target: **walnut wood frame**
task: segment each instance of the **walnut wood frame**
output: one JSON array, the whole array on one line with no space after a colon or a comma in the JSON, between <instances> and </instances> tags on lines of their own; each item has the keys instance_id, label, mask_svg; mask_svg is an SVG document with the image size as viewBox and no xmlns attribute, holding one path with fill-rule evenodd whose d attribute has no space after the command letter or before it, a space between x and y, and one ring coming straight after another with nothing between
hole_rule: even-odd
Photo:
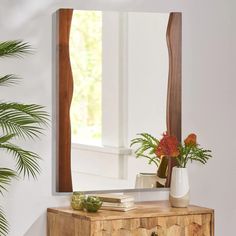
<instances>
[{"instance_id":1,"label":"walnut wood frame","mask_svg":"<svg viewBox=\"0 0 236 236\"><path fill-rule=\"evenodd\" d=\"M56 14L57 18L56 43L57 48L56 53L57 101L57 129L56 133L57 145L57 150L56 189L57 192L72 192L71 161L71 142L70 119L70 107L73 91L73 81L69 55L69 38L71 22L73 13L73 9L59 9ZM170 13L166 36L169 55L169 72L167 98L167 132L172 135L175 135L181 142L181 69L182 65L181 61L182 55L182 17L181 13ZM170 187L170 183L172 167L176 165L176 162L170 158L166 158L168 162L168 174L166 183L166 187Z\"/></svg>"},{"instance_id":2,"label":"walnut wood frame","mask_svg":"<svg viewBox=\"0 0 236 236\"><path fill-rule=\"evenodd\" d=\"M69 54L69 40L70 30L73 12L73 9L59 9L56 14L56 27L57 25L56 34L56 43L57 47L56 52L56 64L57 96L57 130L56 134L57 144L57 158L56 181L56 192L72 192L71 162L71 140L70 117L70 108L73 92L73 82L72 73Z\"/></svg>"},{"instance_id":3,"label":"walnut wood frame","mask_svg":"<svg viewBox=\"0 0 236 236\"><path fill-rule=\"evenodd\" d=\"M166 36L169 55L169 75L168 80L167 103L167 110L166 114L167 120L166 119L167 125L167 132L171 135L175 135L181 143L181 134L182 128L181 115L182 109L181 105L182 97L182 13L170 13L169 21L168 23ZM176 160L172 158L168 158L168 174L167 176L166 187L170 186L171 177L172 169L177 164Z\"/></svg>"}]
</instances>

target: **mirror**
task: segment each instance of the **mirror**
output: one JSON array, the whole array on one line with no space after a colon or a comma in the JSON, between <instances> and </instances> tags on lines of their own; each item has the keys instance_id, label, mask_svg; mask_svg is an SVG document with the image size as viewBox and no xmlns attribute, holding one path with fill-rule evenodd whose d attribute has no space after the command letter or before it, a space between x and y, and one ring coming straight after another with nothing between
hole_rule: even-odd
<instances>
[{"instance_id":1,"label":"mirror","mask_svg":"<svg viewBox=\"0 0 236 236\"><path fill-rule=\"evenodd\" d=\"M57 134L58 166L57 171L58 191L94 191L123 189L156 188L156 181L168 187L169 179L160 179L157 175L157 167L149 164L145 158L135 158L130 147L130 140L136 137L137 133L147 132L159 138L163 132L167 130L180 138L181 122L181 98L180 94L181 88L181 31L181 13L150 13L86 11L67 9L60 9L57 15L58 28L58 93L59 97L58 110L58 130ZM172 160L165 159L165 163L169 162L167 176L171 173ZM177 22L180 28L173 28L173 22ZM170 40L174 34L174 43ZM178 64L174 63L178 59Z\"/></svg>"}]
</instances>

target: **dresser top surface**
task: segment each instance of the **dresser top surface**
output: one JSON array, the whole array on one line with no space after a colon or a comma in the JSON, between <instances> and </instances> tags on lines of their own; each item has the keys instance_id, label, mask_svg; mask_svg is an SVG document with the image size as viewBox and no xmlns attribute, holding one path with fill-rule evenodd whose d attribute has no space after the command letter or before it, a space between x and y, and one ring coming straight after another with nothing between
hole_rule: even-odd
<instances>
[{"instance_id":1,"label":"dresser top surface","mask_svg":"<svg viewBox=\"0 0 236 236\"><path fill-rule=\"evenodd\" d=\"M67 215L78 218L81 218L92 221L111 220L120 219L139 218L148 217L171 216L189 215L194 214L209 214L213 213L213 209L206 208L192 205L186 208L173 208L170 206L168 201L159 201L157 202L142 202L136 203L137 208L126 212L122 212L106 210L100 210L96 213L90 213L82 211L78 211L74 210L70 207L50 208L46 211L53 213Z\"/></svg>"}]
</instances>

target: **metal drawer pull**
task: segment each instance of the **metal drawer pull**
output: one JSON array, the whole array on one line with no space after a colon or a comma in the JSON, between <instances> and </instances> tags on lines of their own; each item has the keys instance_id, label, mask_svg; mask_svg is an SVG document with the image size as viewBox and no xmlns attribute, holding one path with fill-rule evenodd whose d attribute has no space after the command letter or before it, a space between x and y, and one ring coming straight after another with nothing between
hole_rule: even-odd
<instances>
[{"instance_id":1,"label":"metal drawer pull","mask_svg":"<svg viewBox=\"0 0 236 236\"><path fill-rule=\"evenodd\" d=\"M155 232L152 232L151 236L157 236L159 235Z\"/></svg>"}]
</instances>

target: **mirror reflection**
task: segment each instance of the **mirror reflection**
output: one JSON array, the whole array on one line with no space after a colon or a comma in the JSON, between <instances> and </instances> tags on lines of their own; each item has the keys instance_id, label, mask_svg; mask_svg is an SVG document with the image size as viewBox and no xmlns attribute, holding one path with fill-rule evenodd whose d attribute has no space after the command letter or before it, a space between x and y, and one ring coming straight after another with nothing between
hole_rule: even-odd
<instances>
[{"instance_id":1,"label":"mirror reflection","mask_svg":"<svg viewBox=\"0 0 236 236\"><path fill-rule=\"evenodd\" d=\"M157 180L156 173L157 169L155 165L149 165L146 159L141 158L136 159L130 148L130 140L136 137L137 133L146 132L159 137L166 129L166 106L169 63L166 36L169 14L153 13L128 13L74 10L72 20L70 34L70 59L73 78L73 95L70 112L72 141L71 152L73 191L79 191L144 188L155 188Z\"/></svg>"}]
</instances>

